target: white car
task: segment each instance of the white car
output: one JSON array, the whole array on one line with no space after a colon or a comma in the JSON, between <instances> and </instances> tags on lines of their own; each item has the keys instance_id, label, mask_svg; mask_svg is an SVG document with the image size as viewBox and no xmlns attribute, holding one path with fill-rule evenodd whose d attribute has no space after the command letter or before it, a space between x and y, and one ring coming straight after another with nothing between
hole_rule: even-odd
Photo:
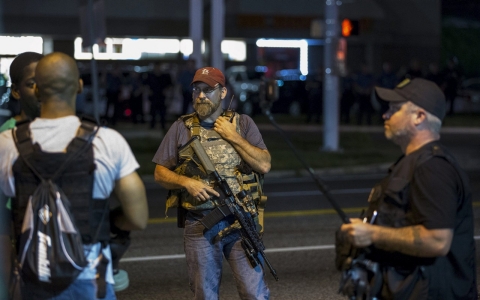
<instances>
[{"instance_id":1,"label":"white car","mask_svg":"<svg viewBox=\"0 0 480 300\"><path fill-rule=\"evenodd\" d=\"M238 109L245 114L252 115L258 106L259 98L259 90L264 72L263 72L257 68L253 69L250 69L245 66L232 66L225 71L225 75L228 83L232 88L237 104Z\"/></svg>"},{"instance_id":2,"label":"white car","mask_svg":"<svg viewBox=\"0 0 480 300\"><path fill-rule=\"evenodd\" d=\"M480 78L470 78L472 79L467 79L462 82L457 92L457 98L455 99L454 112L480 112Z\"/></svg>"}]
</instances>

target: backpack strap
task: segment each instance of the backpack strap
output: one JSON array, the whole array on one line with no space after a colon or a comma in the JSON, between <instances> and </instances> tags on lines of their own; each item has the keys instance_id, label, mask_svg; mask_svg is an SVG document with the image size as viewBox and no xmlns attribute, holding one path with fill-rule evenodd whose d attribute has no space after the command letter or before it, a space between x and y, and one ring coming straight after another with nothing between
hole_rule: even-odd
<instances>
[{"instance_id":1,"label":"backpack strap","mask_svg":"<svg viewBox=\"0 0 480 300\"><path fill-rule=\"evenodd\" d=\"M93 141L94 138L100 127L96 123L92 118L82 117L81 124L77 131L76 137L73 139L67 147L68 150L67 153L70 153L68 158L64 162L57 170L51 179L52 181L62 174L63 172L68 166L73 159L86 150Z\"/></svg>"},{"instance_id":2,"label":"backpack strap","mask_svg":"<svg viewBox=\"0 0 480 300\"><path fill-rule=\"evenodd\" d=\"M25 119L27 120L23 120L16 123L16 132L17 138L20 143L22 143L26 141L31 139L31 135L30 133L29 126L31 122L29 119ZM15 132L14 128L13 130L12 128L13 132Z\"/></svg>"},{"instance_id":3,"label":"backpack strap","mask_svg":"<svg viewBox=\"0 0 480 300\"><path fill-rule=\"evenodd\" d=\"M82 117L81 124L78 129L75 138L71 141L67 147L67 153L76 153L81 152L89 146L99 129L95 120L88 117ZM76 156L72 154L65 163L66 163ZM59 175L60 169L55 173ZM60 171L62 171L66 168L64 168Z\"/></svg>"},{"instance_id":4,"label":"backpack strap","mask_svg":"<svg viewBox=\"0 0 480 300\"><path fill-rule=\"evenodd\" d=\"M32 171L41 181L45 180L37 170L38 169L34 168L31 162L31 158L35 149L32 140L31 136L31 132L29 128L30 124L30 120L24 120L16 124L16 128L12 128L12 135L14 139L19 154L25 162L26 164Z\"/></svg>"},{"instance_id":5,"label":"backpack strap","mask_svg":"<svg viewBox=\"0 0 480 300\"><path fill-rule=\"evenodd\" d=\"M84 140L87 141L92 138L91 135L94 131L97 126L98 128L98 124L95 119L88 116L82 116L81 120L81 124L79 128L78 129L76 137Z\"/></svg>"},{"instance_id":6,"label":"backpack strap","mask_svg":"<svg viewBox=\"0 0 480 300\"><path fill-rule=\"evenodd\" d=\"M12 136L14 136L17 146L18 150L25 156L28 156L32 154L34 150L31 137L31 133L29 129L30 121L31 120L25 120L21 121L16 124L16 128L12 128Z\"/></svg>"},{"instance_id":7,"label":"backpack strap","mask_svg":"<svg viewBox=\"0 0 480 300\"><path fill-rule=\"evenodd\" d=\"M82 122L78 130L75 138L70 143L68 147L72 150L68 157L51 178L53 182L68 166L71 161L90 145L94 138L100 127L96 126L96 122L92 119L84 116L81 121ZM30 121L28 120L17 123L17 128L12 129L12 133L19 155L22 157L26 164L39 179L43 181L45 180L33 165L32 166L31 157L35 148L31 136L31 132L29 127Z\"/></svg>"}]
</instances>

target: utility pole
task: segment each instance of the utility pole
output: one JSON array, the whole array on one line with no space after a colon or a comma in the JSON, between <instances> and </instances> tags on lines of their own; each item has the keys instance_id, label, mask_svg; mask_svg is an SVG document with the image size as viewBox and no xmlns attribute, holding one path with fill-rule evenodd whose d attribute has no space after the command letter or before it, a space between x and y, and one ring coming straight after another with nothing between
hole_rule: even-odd
<instances>
[{"instance_id":1,"label":"utility pole","mask_svg":"<svg viewBox=\"0 0 480 300\"><path fill-rule=\"evenodd\" d=\"M97 65L94 55L93 48L95 44L102 44L106 36L105 14L104 5L104 0L79 0L79 7L80 23L82 38L83 40L82 47L89 47L92 55L92 58L90 62L90 66L92 86L92 92L94 113L94 117L98 123L100 119L99 112L99 83Z\"/></svg>"},{"instance_id":2,"label":"utility pole","mask_svg":"<svg viewBox=\"0 0 480 300\"><path fill-rule=\"evenodd\" d=\"M224 62L222 53L221 48L221 44L224 38L225 17L225 13L224 0L212 0L211 5L211 43L210 41L211 66L215 67L223 72L224 70Z\"/></svg>"},{"instance_id":3,"label":"utility pole","mask_svg":"<svg viewBox=\"0 0 480 300\"><path fill-rule=\"evenodd\" d=\"M198 69L204 66L204 64L201 49L202 42L203 36L203 0L190 0L190 17L189 30L190 38L193 44L193 52L192 50L191 58L195 60L196 68Z\"/></svg>"},{"instance_id":4,"label":"utility pole","mask_svg":"<svg viewBox=\"0 0 480 300\"><path fill-rule=\"evenodd\" d=\"M88 30L91 44L90 46L92 57L90 62L91 68L92 94L93 98L94 117L98 123L100 121L99 110L99 85L97 64L94 56L93 47L95 39L94 18L93 4L93 0L89 0L88 3L87 14L89 22L88 23Z\"/></svg>"},{"instance_id":5,"label":"utility pole","mask_svg":"<svg viewBox=\"0 0 480 300\"><path fill-rule=\"evenodd\" d=\"M4 10L3 6L4 6L3 2L5 1L1 0L0 1L0 34L4 33L5 32L4 25Z\"/></svg>"},{"instance_id":6,"label":"utility pole","mask_svg":"<svg viewBox=\"0 0 480 300\"><path fill-rule=\"evenodd\" d=\"M324 137L322 151L339 151L339 93L338 89L339 85L339 78L336 66L335 56L339 35L338 12L338 7L337 0L325 0L325 35L324 58L323 107L323 121L324 119L323 133Z\"/></svg>"}]
</instances>

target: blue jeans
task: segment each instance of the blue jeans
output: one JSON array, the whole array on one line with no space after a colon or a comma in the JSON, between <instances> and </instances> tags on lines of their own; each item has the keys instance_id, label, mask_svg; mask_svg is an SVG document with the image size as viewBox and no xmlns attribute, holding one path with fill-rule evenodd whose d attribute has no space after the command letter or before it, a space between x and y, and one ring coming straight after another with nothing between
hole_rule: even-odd
<instances>
[{"instance_id":1,"label":"blue jeans","mask_svg":"<svg viewBox=\"0 0 480 300\"><path fill-rule=\"evenodd\" d=\"M95 300L99 299L96 295L97 290L96 279L88 280L82 280L76 279L67 289L63 291L58 295L48 298L50 300ZM39 299L46 299L34 294L34 288L30 288L26 285L22 290L22 298L26 300ZM106 297L100 299L105 300L116 300L115 291L114 293L113 285L107 283L106 290Z\"/></svg>"},{"instance_id":2,"label":"blue jeans","mask_svg":"<svg viewBox=\"0 0 480 300\"><path fill-rule=\"evenodd\" d=\"M238 231L234 231L222 239L216 238L218 232L233 223L233 218L230 217L222 220L212 228L204 232L205 227L198 221L187 219L185 224L184 237L184 245L185 249L190 287L194 294L194 299L200 299L213 300L219 298L219 290L222 273L223 256L225 256L232 270L241 299L269 299L270 292L264 279L264 273L263 266L257 265L254 269L251 265L241 245L240 235Z\"/></svg>"}]
</instances>

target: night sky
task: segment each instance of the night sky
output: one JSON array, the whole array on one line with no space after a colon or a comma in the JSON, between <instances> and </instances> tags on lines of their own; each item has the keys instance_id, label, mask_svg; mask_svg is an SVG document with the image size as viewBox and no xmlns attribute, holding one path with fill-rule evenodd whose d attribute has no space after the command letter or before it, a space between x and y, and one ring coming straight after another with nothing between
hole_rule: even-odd
<instances>
[{"instance_id":1,"label":"night sky","mask_svg":"<svg viewBox=\"0 0 480 300\"><path fill-rule=\"evenodd\" d=\"M445 17L452 16L466 18L466 19L480 21L480 0L442 0L442 15Z\"/></svg>"}]
</instances>

